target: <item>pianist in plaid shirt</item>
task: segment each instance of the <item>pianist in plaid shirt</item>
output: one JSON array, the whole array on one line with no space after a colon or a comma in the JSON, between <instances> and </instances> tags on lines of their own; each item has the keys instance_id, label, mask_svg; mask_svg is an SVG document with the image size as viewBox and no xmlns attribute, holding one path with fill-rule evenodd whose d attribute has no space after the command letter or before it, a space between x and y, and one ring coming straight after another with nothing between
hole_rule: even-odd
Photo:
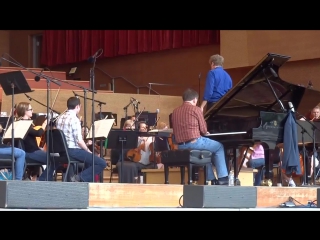
<instances>
[{"instance_id":1,"label":"pianist in plaid shirt","mask_svg":"<svg viewBox=\"0 0 320 240\"><path fill-rule=\"evenodd\" d=\"M212 152L212 162L216 168L218 179L218 185L228 185L228 173L225 158L224 148L221 143L211 139L207 137L202 137L207 134L207 126L203 116L202 110L197 105L198 98L199 96L197 92L191 89L187 89L183 94L183 104L175 109L172 114L173 133L175 141L178 146L178 149L190 149L207 150ZM212 167L208 167L207 180L211 180L211 181L215 179Z\"/></svg>"},{"instance_id":2,"label":"pianist in plaid shirt","mask_svg":"<svg viewBox=\"0 0 320 240\"><path fill-rule=\"evenodd\" d=\"M68 152L71 157L80 161L84 163L85 169L79 174L71 177L71 181L76 182L90 182L93 180L92 171L92 153L87 146L82 137L81 123L77 115L81 109L80 99L76 97L70 97L67 101L67 106L68 110L57 120L56 127L64 132L66 139L68 147ZM105 160L95 155L94 158L94 175L99 174L104 170L107 164Z\"/></svg>"}]
</instances>

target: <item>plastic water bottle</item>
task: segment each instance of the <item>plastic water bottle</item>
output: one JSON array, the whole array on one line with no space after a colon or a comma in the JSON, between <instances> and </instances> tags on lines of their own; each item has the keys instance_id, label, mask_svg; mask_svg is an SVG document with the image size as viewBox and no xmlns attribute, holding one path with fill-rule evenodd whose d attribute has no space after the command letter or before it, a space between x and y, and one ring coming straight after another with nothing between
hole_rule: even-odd
<instances>
[{"instance_id":1,"label":"plastic water bottle","mask_svg":"<svg viewBox=\"0 0 320 240\"><path fill-rule=\"evenodd\" d=\"M234 174L232 170L231 170L228 177L229 183L228 185L230 186L234 186Z\"/></svg>"}]
</instances>

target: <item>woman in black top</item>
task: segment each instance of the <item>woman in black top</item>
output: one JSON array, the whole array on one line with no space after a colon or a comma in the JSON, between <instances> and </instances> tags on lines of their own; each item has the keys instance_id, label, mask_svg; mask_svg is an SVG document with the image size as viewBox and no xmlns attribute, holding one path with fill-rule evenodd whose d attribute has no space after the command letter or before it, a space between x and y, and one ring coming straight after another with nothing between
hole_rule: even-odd
<instances>
[{"instance_id":1,"label":"woman in black top","mask_svg":"<svg viewBox=\"0 0 320 240\"><path fill-rule=\"evenodd\" d=\"M44 150L39 148L37 141L37 137L41 137L44 133L47 124L47 120L45 120L40 128L36 130L32 125L26 135L26 136L23 141L24 147L24 149L26 153L26 158L28 158L37 161L46 165L47 163L47 154ZM33 110L30 103L26 102L21 102L17 105L16 109L17 119L20 120L30 120L32 116ZM39 178L39 181L44 181L46 180L47 172L47 168L46 168ZM52 181L53 177L53 168L51 168L49 172L49 181Z\"/></svg>"}]
</instances>

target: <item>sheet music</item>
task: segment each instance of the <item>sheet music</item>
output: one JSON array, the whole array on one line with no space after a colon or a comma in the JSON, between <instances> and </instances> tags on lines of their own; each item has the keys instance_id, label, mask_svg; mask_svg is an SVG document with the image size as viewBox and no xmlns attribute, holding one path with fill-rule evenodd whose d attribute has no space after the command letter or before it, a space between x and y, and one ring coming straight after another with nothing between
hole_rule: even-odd
<instances>
[{"instance_id":1,"label":"sheet music","mask_svg":"<svg viewBox=\"0 0 320 240\"><path fill-rule=\"evenodd\" d=\"M15 121L14 124L14 138L17 139L24 139L24 138L30 127L33 121L34 120L23 120L19 121ZM4 140L12 139L12 124L10 124L10 125L6 131L3 137Z\"/></svg>"},{"instance_id":2,"label":"sheet music","mask_svg":"<svg viewBox=\"0 0 320 240\"><path fill-rule=\"evenodd\" d=\"M229 135L236 135L241 134L245 134L248 132L228 132L224 133L218 133L208 134L204 136L214 136Z\"/></svg>"},{"instance_id":3,"label":"sheet music","mask_svg":"<svg viewBox=\"0 0 320 240\"><path fill-rule=\"evenodd\" d=\"M95 132L95 138L107 138L110 131L114 123L115 119L101 119L103 120L98 120L94 122ZM86 139L92 139L92 127L91 127L89 132L87 135Z\"/></svg>"}]
</instances>

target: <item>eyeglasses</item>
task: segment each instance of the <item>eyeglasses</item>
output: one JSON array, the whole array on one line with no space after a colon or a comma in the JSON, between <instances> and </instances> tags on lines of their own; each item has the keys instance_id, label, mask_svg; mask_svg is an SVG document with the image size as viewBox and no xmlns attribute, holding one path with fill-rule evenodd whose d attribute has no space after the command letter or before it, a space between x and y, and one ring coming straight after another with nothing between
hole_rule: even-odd
<instances>
[{"instance_id":1,"label":"eyeglasses","mask_svg":"<svg viewBox=\"0 0 320 240\"><path fill-rule=\"evenodd\" d=\"M33 111L32 107L31 109L27 109L27 111Z\"/></svg>"}]
</instances>

